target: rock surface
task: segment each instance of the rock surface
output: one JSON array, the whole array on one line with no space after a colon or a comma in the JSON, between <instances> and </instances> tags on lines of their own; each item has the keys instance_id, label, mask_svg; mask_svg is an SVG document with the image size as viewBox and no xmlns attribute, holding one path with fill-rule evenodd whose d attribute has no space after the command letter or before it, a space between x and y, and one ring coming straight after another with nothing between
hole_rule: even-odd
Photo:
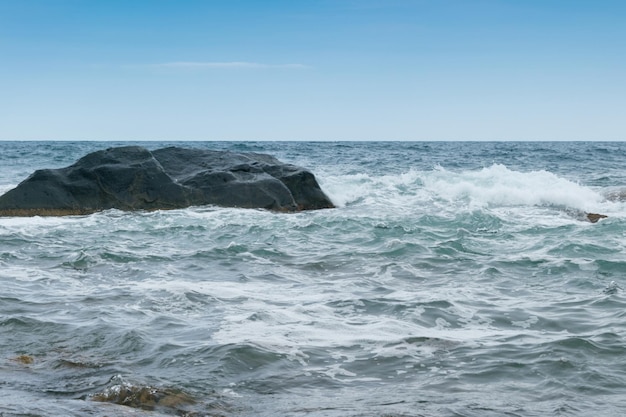
<instances>
[{"instance_id":1,"label":"rock surface","mask_svg":"<svg viewBox=\"0 0 626 417\"><path fill-rule=\"evenodd\" d=\"M214 205L226 207L257 208L279 211L293 211L332 208L333 204L320 188L313 174L305 169L281 162L272 156L254 153L239 153L172 147L151 151L138 146L126 146L106 149L89 154L67 168L38 170L16 187L0 197L0 216L67 215L88 214L107 209L134 210L151 210L183 208L198 205Z\"/></svg>"},{"instance_id":2,"label":"rock surface","mask_svg":"<svg viewBox=\"0 0 626 417\"><path fill-rule=\"evenodd\" d=\"M592 223L596 223L601 219L609 217L606 215L594 213L587 213L586 218Z\"/></svg>"}]
</instances>

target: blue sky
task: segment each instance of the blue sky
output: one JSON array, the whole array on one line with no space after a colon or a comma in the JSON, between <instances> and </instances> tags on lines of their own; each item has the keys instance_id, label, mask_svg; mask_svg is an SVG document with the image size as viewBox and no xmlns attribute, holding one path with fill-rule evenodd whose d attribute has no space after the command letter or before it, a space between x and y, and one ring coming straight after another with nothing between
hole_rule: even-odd
<instances>
[{"instance_id":1,"label":"blue sky","mask_svg":"<svg viewBox=\"0 0 626 417\"><path fill-rule=\"evenodd\" d=\"M626 1L614 0L73 0L0 0L0 140L533 140L626 140Z\"/></svg>"}]
</instances>

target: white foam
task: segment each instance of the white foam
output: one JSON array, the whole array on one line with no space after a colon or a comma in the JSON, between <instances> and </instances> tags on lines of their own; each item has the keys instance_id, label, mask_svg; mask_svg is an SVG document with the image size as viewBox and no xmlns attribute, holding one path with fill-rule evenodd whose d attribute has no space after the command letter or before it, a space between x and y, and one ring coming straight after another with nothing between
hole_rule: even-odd
<instances>
[{"instance_id":1,"label":"white foam","mask_svg":"<svg viewBox=\"0 0 626 417\"><path fill-rule=\"evenodd\" d=\"M382 203L386 204L405 203L405 197L414 198L422 188L421 180L423 173L412 169L407 172L395 175L391 174L378 176L360 173L361 174L339 175L324 178L321 182L322 187L334 204L341 207L363 201L369 204L375 204Z\"/></svg>"},{"instance_id":2,"label":"white foam","mask_svg":"<svg viewBox=\"0 0 626 417\"><path fill-rule=\"evenodd\" d=\"M366 174L354 174L356 175L331 176L322 182L323 188L326 193L334 204L339 207L343 207L348 204L353 203L364 196L368 194L373 185L373 178Z\"/></svg>"},{"instance_id":3,"label":"white foam","mask_svg":"<svg viewBox=\"0 0 626 417\"><path fill-rule=\"evenodd\" d=\"M512 170L500 163L478 170L450 171L438 166L428 171L417 171L412 169L402 174L377 176L368 174L337 175L323 178L324 189L334 203L340 207L359 205L405 210L409 207L427 207L433 203L437 206L453 205L457 209L463 206L471 210L486 208L529 206L534 207L547 207L578 210L588 212L609 212L613 214L623 212L624 202L607 201L604 192L544 170L524 172Z\"/></svg>"},{"instance_id":4,"label":"white foam","mask_svg":"<svg viewBox=\"0 0 626 417\"><path fill-rule=\"evenodd\" d=\"M478 171L468 171L457 173L440 168L425 176L424 181L425 187L444 199L451 201L466 199L470 205L479 207L490 206L555 206L566 207L584 210L588 207L596 205L604 200L601 194L588 187L579 184L544 170L527 172L512 171L502 164L495 164L490 167L484 168Z\"/></svg>"}]
</instances>

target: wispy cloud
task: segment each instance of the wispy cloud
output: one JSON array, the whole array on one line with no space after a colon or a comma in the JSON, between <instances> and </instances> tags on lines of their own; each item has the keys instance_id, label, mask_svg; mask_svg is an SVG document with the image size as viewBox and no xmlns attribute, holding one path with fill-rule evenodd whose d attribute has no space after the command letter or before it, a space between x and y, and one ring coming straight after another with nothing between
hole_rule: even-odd
<instances>
[{"instance_id":1,"label":"wispy cloud","mask_svg":"<svg viewBox=\"0 0 626 417\"><path fill-rule=\"evenodd\" d=\"M153 67L179 69L302 69L309 68L308 66L301 64L267 64L255 62L238 61L228 62L207 62L185 61L178 62L171 62L155 64L152 65Z\"/></svg>"}]
</instances>

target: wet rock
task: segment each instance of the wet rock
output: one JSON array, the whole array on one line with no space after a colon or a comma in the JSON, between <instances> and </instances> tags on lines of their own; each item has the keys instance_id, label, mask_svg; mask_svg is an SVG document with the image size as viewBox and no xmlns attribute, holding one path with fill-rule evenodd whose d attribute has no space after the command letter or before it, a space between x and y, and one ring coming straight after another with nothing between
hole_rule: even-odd
<instances>
[{"instance_id":1,"label":"wet rock","mask_svg":"<svg viewBox=\"0 0 626 417\"><path fill-rule=\"evenodd\" d=\"M566 209L564 212L576 219L583 222L587 222L596 223L600 220L609 217L602 214L594 213L590 213L582 210L572 209Z\"/></svg>"},{"instance_id":2,"label":"wet rock","mask_svg":"<svg viewBox=\"0 0 626 417\"><path fill-rule=\"evenodd\" d=\"M586 217L591 223L595 223L599 221L600 219L607 218L608 216L600 214L594 213L587 213Z\"/></svg>"},{"instance_id":3,"label":"wet rock","mask_svg":"<svg viewBox=\"0 0 626 417\"><path fill-rule=\"evenodd\" d=\"M24 355L20 355L14 358L12 358L13 361L19 363L23 365L29 365L34 363L34 359L33 357L29 355L23 354Z\"/></svg>"},{"instance_id":4,"label":"wet rock","mask_svg":"<svg viewBox=\"0 0 626 417\"><path fill-rule=\"evenodd\" d=\"M93 402L98 402L128 407L153 413L161 413L165 415L175 415L191 417L209 416L218 417L223 417L227 415L233 415L231 406L212 393L204 393L202 398L196 398L190 394L178 388L166 387L158 387L146 385L136 385L124 380L120 376L116 376L111 379L110 384L107 388L100 392L92 394L85 398Z\"/></svg>"},{"instance_id":5,"label":"wet rock","mask_svg":"<svg viewBox=\"0 0 626 417\"><path fill-rule=\"evenodd\" d=\"M147 410L153 410L158 407L163 408L179 409L183 406L195 403L195 400L189 395L179 390L164 388L159 388L148 386L136 386L128 384L118 384L110 387L100 393L95 394L91 396L91 400L101 402L106 402Z\"/></svg>"},{"instance_id":6,"label":"wet rock","mask_svg":"<svg viewBox=\"0 0 626 417\"><path fill-rule=\"evenodd\" d=\"M278 211L294 211L329 208L334 206L320 188L313 174L303 168L283 163L269 155L253 153L240 153L171 147L152 151L136 146L125 146L90 153L67 168L38 170L12 190L0 196L0 216L47 216L88 214L107 209L134 210L151 210L183 208L198 205L214 205L226 207L259 208Z\"/></svg>"}]
</instances>

